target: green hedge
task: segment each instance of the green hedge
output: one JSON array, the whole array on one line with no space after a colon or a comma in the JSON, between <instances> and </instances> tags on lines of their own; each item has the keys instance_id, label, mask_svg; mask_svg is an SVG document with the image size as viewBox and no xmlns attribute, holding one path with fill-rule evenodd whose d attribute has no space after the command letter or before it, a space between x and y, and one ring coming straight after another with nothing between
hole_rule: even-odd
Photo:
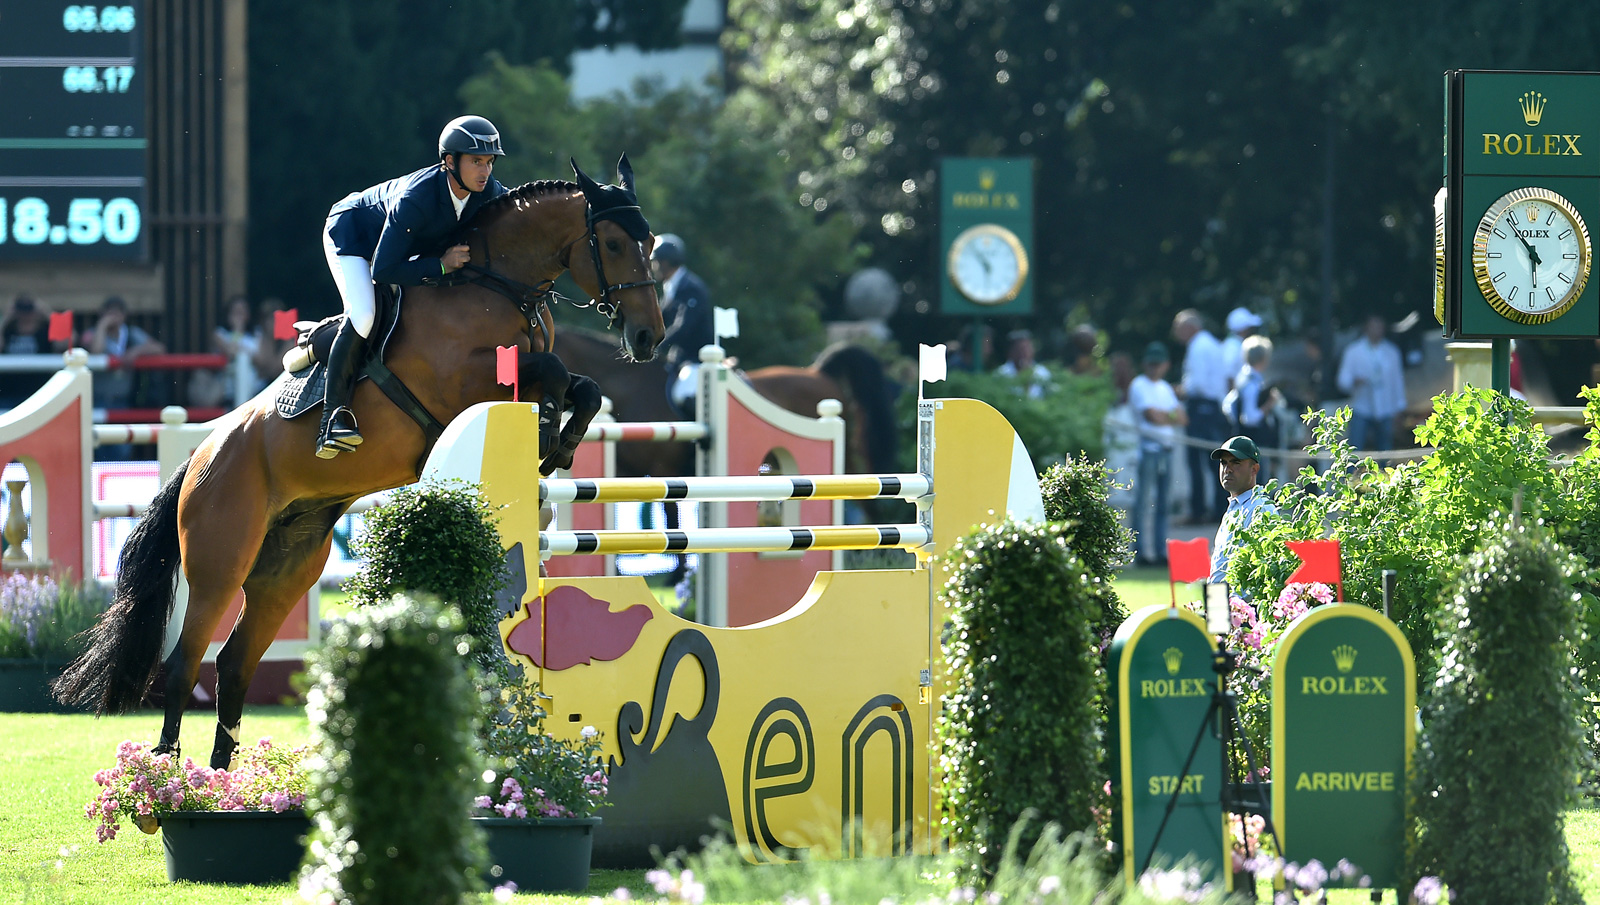
<instances>
[{"instance_id":1,"label":"green hedge","mask_svg":"<svg viewBox=\"0 0 1600 905\"><path fill-rule=\"evenodd\" d=\"M1019 380L988 373L952 371L944 382L929 385L924 391L930 396L979 399L993 406L1005 416L1024 443L1039 470L1081 452L1094 459L1103 456L1103 420L1116 394L1107 376L1079 376L1067 371L1056 371L1049 390L1037 399L1027 396ZM916 471L916 394L910 391L901 395L898 410L902 433L900 448L903 470Z\"/></svg>"},{"instance_id":2,"label":"green hedge","mask_svg":"<svg viewBox=\"0 0 1600 905\"><path fill-rule=\"evenodd\" d=\"M1506 905L1582 902L1572 880L1562 815L1577 795L1581 763L1586 754L1577 712L1578 698L1571 671L1572 639L1577 631L1574 561L1542 527L1496 522L1486 526L1482 547L1467 559L1440 614L1438 629L1443 655L1426 708L1425 726L1415 754L1412 793L1415 840L1412 869L1416 875L1439 875L1461 902Z\"/></svg>"},{"instance_id":3,"label":"green hedge","mask_svg":"<svg viewBox=\"0 0 1600 905\"><path fill-rule=\"evenodd\" d=\"M1078 453L1049 468L1039 480L1047 520L1068 523L1072 538L1070 545L1089 573L1103 583L1104 590L1100 597L1102 608L1094 627L1098 639L1105 647L1128 614L1111 585L1117 571L1132 560L1133 532L1123 524L1120 511L1109 502L1109 493L1114 484L1103 460L1096 460L1083 453Z\"/></svg>"},{"instance_id":4,"label":"green hedge","mask_svg":"<svg viewBox=\"0 0 1600 905\"><path fill-rule=\"evenodd\" d=\"M494 672L505 662L495 595L508 583L502 542L495 525L496 517L475 486L461 480L426 482L395 490L389 502L366 513L365 526L354 547L366 564L344 585L354 603L382 602L399 593L432 594L459 607L473 642L473 658L485 672Z\"/></svg>"},{"instance_id":5,"label":"green hedge","mask_svg":"<svg viewBox=\"0 0 1600 905\"><path fill-rule=\"evenodd\" d=\"M949 691L937 722L943 803L942 830L975 870L991 875L1000 863L1011 827L1031 808L1039 819L1075 829L1091 827L1104 779L1099 763L1098 721L1105 684L1091 628L1101 611L1103 586L1071 551L1066 526L1009 521L979 528L941 556L948 579L940 594L952 617L942 644L949 671ZM1026 849L1037 839L1042 824L1032 821L1019 841Z\"/></svg>"},{"instance_id":6,"label":"green hedge","mask_svg":"<svg viewBox=\"0 0 1600 905\"><path fill-rule=\"evenodd\" d=\"M307 808L314 820L310 851L302 873L302 887L329 894L339 905L453 905L481 886L479 874L486 855L480 832L469 821L483 768L477 753L474 719L483 704L468 677L468 642L459 613L433 599L397 597L393 601L361 608L331 625L320 648L308 660L314 686L307 701L316 753L310 778Z\"/></svg>"}]
</instances>

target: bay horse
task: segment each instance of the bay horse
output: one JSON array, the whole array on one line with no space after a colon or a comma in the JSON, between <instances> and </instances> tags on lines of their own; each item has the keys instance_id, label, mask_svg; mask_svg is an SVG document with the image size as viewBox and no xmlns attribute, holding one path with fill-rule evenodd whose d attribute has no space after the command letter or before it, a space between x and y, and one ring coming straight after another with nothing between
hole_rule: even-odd
<instances>
[{"instance_id":1,"label":"bay horse","mask_svg":"<svg viewBox=\"0 0 1600 905\"><path fill-rule=\"evenodd\" d=\"M899 471L895 393L877 357L863 347L838 343L824 350L809 367L769 366L742 374L749 384L763 396L787 410L806 417L817 417L816 403L829 398L841 400L846 430L846 470L855 473L891 473ZM568 327L558 356L570 370L591 376L612 400L617 421L673 421L683 417L668 399L668 371L656 364L637 365L623 359L601 333ZM690 443L625 442L617 444L615 458L618 476L676 477L694 474L694 449ZM680 523L677 503L663 503L666 528L675 530ZM668 581L678 582L687 564L681 555Z\"/></svg>"},{"instance_id":2,"label":"bay horse","mask_svg":"<svg viewBox=\"0 0 1600 905\"><path fill-rule=\"evenodd\" d=\"M237 744L245 693L262 656L293 606L320 577L329 553L332 527L356 498L417 481L429 441L419 423L393 403L369 380L356 387L351 403L370 442L328 460L314 456L319 420L309 413L290 421L279 416L270 390L219 420L215 429L160 490L122 550L112 605L88 634L89 645L53 686L57 697L108 714L138 708L154 680L181 562L191 593L177 645L165 663L165 717L157 752L179 753L179 727L208 644L224 612L242 589L245 604L217 658L217 727L210 766L227 768ZM567 373L550 353L554 338L547 315L536 313L555 277L567 270L621 334L621 356L645 361L653 357L665 331L647 260L655 242L639 209L626 156L619 162L620 186L600 185L575 167L578 184L549 180L524 185L485 205L457 238L472 248L471 284L407 288L386 364L433 417L446 424L474 403L511 399L512 390L496 383L497 346L518 348L523 393L533 400L568 392ZM577 439L600 404L598 391L579 394L580 378L573 377L573 415L561 439ZM572 441L529 453L531 466L545 473L570 460Z\"/></svg>"}]
</instances>

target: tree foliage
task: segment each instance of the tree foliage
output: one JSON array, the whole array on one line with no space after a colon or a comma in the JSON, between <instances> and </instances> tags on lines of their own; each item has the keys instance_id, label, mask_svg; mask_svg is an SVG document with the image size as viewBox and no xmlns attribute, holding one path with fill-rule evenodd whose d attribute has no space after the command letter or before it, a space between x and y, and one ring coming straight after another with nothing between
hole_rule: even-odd
<instances>
[{"instance_id":1,"label":"tree foliage","mask_svg":"<svg viewBox=\"0 0 1600 905\"><path fill-rule=\"evenodd\" d=\"M707 281L712 304L740 310L742 339L727 345L747 365L808 363L823 344L820 291L841 282L862 257L847 220L820 218L790 200L783 142L756 130L745 103L723 104L705 94L684 89L666 91L640 83L634 93L575 103L557 71L550 66L514 66L497 57L487 71L466 83L461 93L468 106L496 120L513 150L500 171L506 179L571 178L570 157L598 178L612 174L619 154L627 152L636 173L640 203L655 233L678 233L686 242L689 268Z\"/></svg>"}]
</instances>

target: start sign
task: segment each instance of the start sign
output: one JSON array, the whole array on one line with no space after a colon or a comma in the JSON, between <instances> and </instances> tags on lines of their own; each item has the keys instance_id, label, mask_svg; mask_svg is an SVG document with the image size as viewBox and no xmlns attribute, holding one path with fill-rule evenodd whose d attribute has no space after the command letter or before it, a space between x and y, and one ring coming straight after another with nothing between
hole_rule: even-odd
<instances>
[{"instance_id":1,"label":"start sign","mask_svg":"<svg viewBox=\"0 0 1600 905\"><path fill-rule=\"evenodd\" d=\"M1404 853L1405 784L1415 735L1415 668L1410 646L1394 624L1376 610L1360 605L1333 604L1316 608L1293 623L1281 639L1273 668L1271 705L1273 814L1286 861L1303 865L1314 859L1329 867L1345 859L1370 878L1373 888L1394 888L1400 882Z\"/></svg>"},{"instance_id":2,"label":"start sign","mask_svg":"<svg viewBox=\"0 0 1600 905\"><path fill-rule=\"evenodd\" d=\"M1232 889L1231 856L1221 806L1221 749L1214 715L1206 722L1217 675L1212 666L1216 648L1199 617L1189 610L1157 605L1136 612L1118 628L1110 649L1110 671L1116 711L1115 746L1120 764L1114 798L1120 818L1120 842L1127 881L1133 885L1146 863L1170 867L1188 856L1199 860L1209 882L1223 879L1227 889ZM1200 743L1187 772L1182 767L1198 736ZM1175 793L1177 802L1169 818L1165 816Z\"/></svg>"}]
</instances>

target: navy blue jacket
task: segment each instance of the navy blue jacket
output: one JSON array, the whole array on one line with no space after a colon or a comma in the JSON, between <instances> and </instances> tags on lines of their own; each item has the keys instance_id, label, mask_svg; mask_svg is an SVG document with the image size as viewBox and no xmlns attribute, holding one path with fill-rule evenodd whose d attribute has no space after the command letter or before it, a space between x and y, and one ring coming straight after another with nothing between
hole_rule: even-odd
<instances>
[{"instance_id":1,"label":"navy blue jacket","mask_svg":"<svg viewBox=\"0 0 1600 905\"><path fill-rule=\"evenodd\" d=\"M402 285L420 285L424 277L439 277L442 271L439 257L422 257L412 261L412 256L440 253L461 222L469 220L485 203L506 193L507 189L491 176L485 190L469 196L458 222L450 196L449 175L437 164L347 196L331 208L324 231L340 255L360 256L371 261L374 282Z\"/></svg>"},{"instance_id":2,"label":"navy blue jacket","mask_svg":"<svg viewBox=\"0 0 1600 905\"><path fill-rule=\"evenodd\" d=\"M683 362L698 362L700 348L713 342L714 314L706 284L694 273L685 269L671 300L663 306L662 313L667 329L661 344L661 352L670 364L679 364Z\"/></svg>"}]
</instances>

